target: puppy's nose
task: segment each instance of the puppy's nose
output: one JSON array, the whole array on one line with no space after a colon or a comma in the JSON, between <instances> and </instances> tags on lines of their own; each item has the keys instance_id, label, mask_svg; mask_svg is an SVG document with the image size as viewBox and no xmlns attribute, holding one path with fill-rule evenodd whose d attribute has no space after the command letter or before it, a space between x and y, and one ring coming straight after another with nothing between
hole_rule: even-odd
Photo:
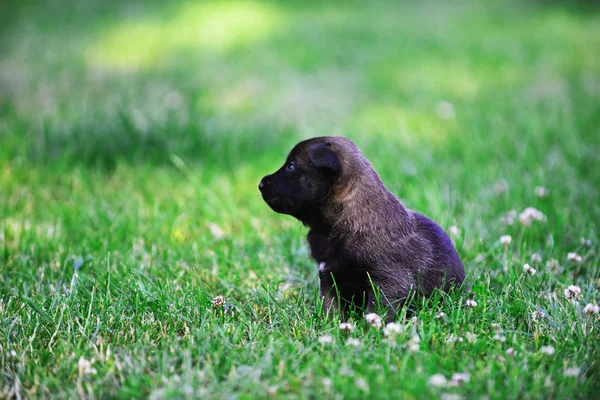
<instances>
[{"instance_id":1,"label":"puppy's nose","mask_svg":"<svg viewBox=\"0 0 600 400\"><path fill-rule=\"evenodd\" d=\"M268 175L263 178L259 184L258 188L262 191L266 185L270 184L271 180L270 176Z\"/></svg>"}]
</instances>

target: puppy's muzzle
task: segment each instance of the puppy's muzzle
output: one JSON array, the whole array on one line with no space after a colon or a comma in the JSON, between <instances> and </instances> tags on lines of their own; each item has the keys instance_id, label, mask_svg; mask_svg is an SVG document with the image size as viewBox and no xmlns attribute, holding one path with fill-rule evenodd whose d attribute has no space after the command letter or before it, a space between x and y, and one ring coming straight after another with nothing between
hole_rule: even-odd
<instances>
[{"instance_id":1,"label":"puppy's muzzle","mask_svg":"<svg viewBox=\"0 0 600 400\"><path fill-rule=\"evenodd\" d=\"M258 187L262 194L263 193L272 185L270 184L272 184L270 175L267 175L261 180Z\"/></svg>"}]
</instances>

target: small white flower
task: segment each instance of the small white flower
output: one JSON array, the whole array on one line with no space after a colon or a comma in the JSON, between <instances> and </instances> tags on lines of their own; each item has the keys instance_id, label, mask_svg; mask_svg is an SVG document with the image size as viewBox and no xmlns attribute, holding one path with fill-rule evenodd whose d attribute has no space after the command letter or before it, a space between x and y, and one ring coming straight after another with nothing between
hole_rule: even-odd
<instances>
[{"instance_id":1,"label":"small white flower","mask_svg":"<svg viewBox=\"0 0 600 400\"><path fill-rule=\"evenodd\" d=\"M97 373L96 369L92 368L92 362L89 361L82 357L81 356L78 362L78 368L79 376L88 375L92 375Z\"/></svg>"},{"instance_id":2,"label":"small white flower","mask_svg":"<svg viewBox=\"0 0 600 400\"><path fill-rule=\"evenodd\" d=\"M552 346L541 346L539 350L539 352L544 354L552 356L555 352L555 348Z\"/></svg>"},{"instance_id":3,"label":"small white flower","mask_svg":"<svg viewBox=\"0 0 600 400\"><path fill-rule=\"evenodd\" d=\"M585 239L584 237L581 237L580 240L580 244L586 246L586 247L590 247L592 243L593 242L589 239Z\"/></svg>"},{"instance_id":4,"label":"small white flower","mask_svg":"<svg viewBox=\"0 0 600 400\"><path fill-rule=\"evenodd\" d=\"M435 374L431 376L430 377L428 381L429 385L436 387L443 387L447 385L447 381L446 377L442 374Z\"/></svg>"},{"instance_id":5,"label":"small white flower","mask_svg":"<svg viewBox=\"0 0 600 400\"><path fill-rule=\"evenodd\" d=\"M341 322L339 326L340 330L345 333L350 333L354 331L354 328L352 324L348 322Z\"/></svg>"},{"instance_id":6,"label":"small white flower","mask_svg":"<svg viewBox=\"0 0 600 400\"><path fill-rule=\"evenodd\" d=\"M506 180L502 179L494 184L494 191L496 195L499 195L509 191L509 184Z\"/></svg>"},{"instance_id":7,"label":"small white flower","mask_svg":"<svg viewBox=\"0 0 600 400\"><path fill-rule=\"evenodd\" d=\"M332 336L328 335L323 335L318 338L318 342L321 344L330 344L334 341L333 340Z\"/></svg>"},{"instance_id":8,"label":"small white flower","mask_svg":"<svg viewBox=\"0 0 600 400\"><path fill-rule=\"evenodd\" d=\"M506 337L503 335L499 333L496 333L492 339L503 343L504 342L506 341Z\"/></svg>"},{"instance_id":9,"label":"small white flower","mask_svg":"<svg viewBox=\"0 0 600 400\"><path fill-rule=\"evenodd\" d=\"M466 332L465 335L465 337L468 343L472 343L470 344L476 343L477 339L477 335L474 333L470 332ZM458 340L462 342L462 338L458 338L461 340Z\"/></svg>"},{"instance_id":10,"label":"small white flower","mask_svg":"<svg viewBox=\"0 0 600 400\"><path fill-rule=\"evenodd\" d=\"M596 305L597 304L588 303L584 308L584 312L591 314L598 314L600 311L600 306Z\"/></svg>"},{"instance_id":11,"label":"small white flower","mask_svg":"<svg viewBox=\"0 0 600 400\"><path fill-rule=\"evenodd\" d=\"M208 226L210 232L215 239L220 239L224 237L225 235L224 231L216 224L214 223L209 223Z\"/></svg>"},{"instance_id":12,"label":"small white flower","mask_svg":"<svg viewBox=\"0 0 600 400\"><path fill-rule=\"evenodd\" d=\"M321 382L324 387L329 388L333 385L333 381L329 378L324 378L320 380L322 381Z\"/></svg>"},{"instance_id":13,"label":"small white flower","mask_svg":"<svg viewBox=\"0 0 600 400\"><path fill-rule=\"evenodd\" d=\"M451 103L447 101L440 101L436 106L436 112L439 117L443 119L449 120L454 118L455 116L455 109L452 103Z\"/></svg>"},{"instance_id":14,"label":"small white flower","mask_svg":"<svg viewBox=\"0 0 600 400\"><path fill-rule=\"evenodd\" d=\"M581 291L579 287L574 285L570 285L564 292L565 297L569 300L573 300L577 299Z\"/></svg>"},{"instance_id":15,"label":"small white flower","mask_svg":"<svg viewBox=\"0 0 600 400\"><path fill-rule=\"evenodd\" d=\"M516 353L515 349L511 347L506 350L506 354L510 356L512 356L516 355Z\"/></svg>"},{"instance_id":16,"label":"small white flower","mask_svg":"<svg viewBox=\"0 0 600 400\"><path fill-rule=\"evenodd\" d=\"M522 226L530 226L533 221L543 221L547 218L542 212L532 207L527 207L519 216L519 221Z\"/></svg>"},{"instance_id":17,"label":"small white flower","mask_svg":"<svg viewBox=\"0 0 600 400\"><path fill-rule=\"evenodd\" d=\"M545 313L541 310L535 310L532 314L532 319L535 320L540 320L544 318L545 318Z\"/></svg>"},{"instance_id":18,"label":"small white flower","mask_svg":"<svg viewBox=\"0 0 600 400\"><path fill-rule=\"evenodd\" d=\"M562 268L561 267L557 260L553 259L552 259L547 262L546 263L546 270L551 273L556 273L560 272Z\"/></svg>"},{"instance_id":19,"label":"small white flower","mask_svg":"<svg viewBox=\"0 0 600 400\"><path fill-rule=\"evenodd\" d=\"M453 393L442 393L440 397L440 400L462 400L463 398L461 395Z\"/></svg>"},{"instance_id":20,"label":"small white flower","mask_svg":"<svg viewBox=\"0 0 600 400\"><path fill-rule=\"evenodd\" d=\"M458 336L450 335L446 340L446 342L451 343L458 342L462 342L465 340L462 337Z\"/></svg>"},{"instance_id":21,"label":"small white flower","mask_svg":"<svg viewBox=\"0 0 600 400\"><path fill-rule=\"evenodd\" d=\"M577 263L581 263L582 261L582 257L578 254L574 252L569 252L567 256L567 258L569 261L573 261Z\"/></svg>"},{"instance_id":22,"label":"small white flower","mask_svg":"<svg viewBox=\"0 0 600 400\"><path fill-rule=\"evenodd\" d=\"M444 312L440 312L434 317L438 319L443 319L445 317L445 313Z\"/></svg>"},{"instance_id":23,"label":"small white flower","mask_svg":"<svg viewBox=\"0 0 600 400\"><path fill-rule=\"evenodd\" d=\"M384 335L391 337L398 335L402 332L402 325L392 322L387 324L383 331Z\"/></svg>"},{"instance_id":24,"label":"small white flower","mask_svg":"<svg viewBox=\"0 0 600 400\"><path fill-rule=\"evenodd\" d=\"M366 315L365 316L366 322L373 327L377 329L379 329L382 325L382 320L380 316L379 316L375 313L370 313Z\"/></svg>"},{"instance_id":25,"label":"small white flower","mask_svg":"<svg viewBox=\"0 0 600 400\"><path fill-rule=\"evenodd\" d=\"M531 257L531 262L537 264L541 263L542 262L542 258L540 254L538 253L533 253Z\"/></svg>"},{"instance_id":26,"label":"small white flower","mask_svg":"<svg viewBox=\"0 0 600 400\"><path fill-rule=\"evenodd\" d=\"M219 308L223 307L225 303L224 298L223 296L216 296L212 301L212 307L215 308Z\"/></svg>"},{"instance_id":27,"label":"small white flower","mask_svg":"<svg viewBox=\"0 0 600 400\"><path fill-rule=\"evenodd\" d=\"M539 186L534 189L534 191L535 195L540 198L542 198L547 197L549 193L548 189L542 186Z\"/></svg>"},{"instance_id":28,"label":"small white flower","mask_svg":"<svg viewBox=\"0 0 600 400\"><path fill-rule=\"evenodd\" d=\"M496 332L501 332L502 330L501 325L497 323L492 323L491 325L493 330Z\"/></svg>"},{"instance_id":29,"label":"small white flower","mask_svg":"<svg viewBox=\"0 0 600 400\"><path fill-rule=\"evenodd\" d=\"M364 378L360 377L355 380L355 385L361 390L367 392L369 391L369 386L367 382Z\"/></svg>"},{"instance_id":30,"label":"small white flower","mask_svg":"<svg viewBox=\"0 0 600 400\"><path fill-rule=\"evenodd\" d=\"M420 346L419 343L411 342L409 341L407 344L407 350L412 353L418 352L420 350Z\"/></svg>"},{"instance_id":31,"label":"small white flower","mask_svg":"<svg viewBox=\"0 0 600 400\"><path fill-rule=\"evenodd\" d=\"M14 350L9 350L11 351L7 353L7 357L10 358L16 358L17 356L17 354L15 350L13 349Z\"/></svg>"},{"instance_id":32,"label":"small white flower","mask_svg":"<svg viewBox=\"0 0 600 400\"><path fill-rule=\"evenodd\" d=\"M469 307L475 307L477 306L477 302L471 299L467 299L465 303L466 306Z\"/></svg>"},{"instance_id":33,"label":"small white flower","mask_svg":"<svg viewBox=\"0 0 600 400\"><path fill-rule=\"evenodd\" d=\"M528 264L524 264L523 268L524 272L529 274L531 275L535 275L537 271Z\"/></svg>"},{"instance_id":34,"label":"small white flower","mask_svg":"<svg viewBox=\"0 0 600 400\"><path fill-rule=\"evenodd\" d=\"M466 373L456 373L452 375L451 380L452 384L456 386L470 381L470 375Z\"/></svg>"},{"instance_id":35,"label":"small white flower","mask_svg":"<svg viewBox=\"0 0 600 400\"><path fill-rule=\"evenodd\" d=\"M449 233L454 236L458 236L460 233L460 231L458 227L453 225L449 229Z\"/></svg>"},{"instance_id":36,"label":"small white flower","mask_svg":"<svg viewBox=\"0 0 600 400\"><path fill-rule=\"evenodd\" d=\"M509 246L510 245L512 241L512 237L509 235L502 235L499 240L501 244L505 246Z\"/></svg>"},{"instance_id":37,"label":"small white flower","mask_svg":"<svg viewBox=\"0 0 600 400\"><path fill-rule=\"evenodd\" d=\"M354 347L358 347L361 345L361 341L359 339L355 338L348 338L346 341L346 345L352 346Z\"/></svg>"},{"instance_id":38,"label":"small white flower","mask_svg":"<svg viewBox=\"0 0 600 400\"><path fill-rule=\"evenodd\" d=\"M517 216L517 211L513 209L513 210L508 211L503 217L502 220L503 224L508 225L513 225Z\"/></svg>"},{"instance_id":39,"label":"small white flower","mask_svg":"<svg viewBox=\"0 0 600 400\"><path fill-rule=\"evenodd\" d=\"M575 377L580 375L581 369L578 367L572 367L565 369L564 374L564 375L570 377Z\"/></svg>"}]
</instances>

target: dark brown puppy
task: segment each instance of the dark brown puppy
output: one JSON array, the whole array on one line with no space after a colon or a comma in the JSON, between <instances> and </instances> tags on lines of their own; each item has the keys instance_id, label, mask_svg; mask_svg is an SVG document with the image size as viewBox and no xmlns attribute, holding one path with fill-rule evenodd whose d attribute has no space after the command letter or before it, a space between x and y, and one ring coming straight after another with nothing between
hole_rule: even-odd
<instances>
[{"instance_id":1,"label":"dark brown puppy","mask_svg":"<svg viewBox=\"0 0 600 400\"><path fill-rule=\"evenodd\" d=\"M328 308L340 304L344 310L349 303L373 311L377 302L373 287L379 288L384 305L391 306L388 318L393 317L393 312L411 295L429 295L436 287L447 291L453 285L461 285L465 278L463 265L450 239L438 225L425 216L407 209L384 185L376 172L351 140L341 137L318 137L301 142L294 147L283 166L276 172L263 178L259 185L263 198L274 211L294 216L310 228L307 238L312 256L318 263L322 295Z\"/></svg>"}]
</instances>

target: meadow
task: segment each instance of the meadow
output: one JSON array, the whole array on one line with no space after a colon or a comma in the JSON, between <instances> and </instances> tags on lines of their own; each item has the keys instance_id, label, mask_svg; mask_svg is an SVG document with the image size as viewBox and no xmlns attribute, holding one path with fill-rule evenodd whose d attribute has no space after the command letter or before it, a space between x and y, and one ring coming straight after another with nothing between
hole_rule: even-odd
<instances>
[{"instance_id":1,"label":"meadow","mask_svg":"<svg viewBox=\"0 0 600 400\"><path fill-rule=\"evenodd\" d=\"M267 0L210 1L7 0L0 13L0 398L294 398L587 399L600 392L600 236L600 7L589 1L419 1L279 2ZM303 224L269 210L256 188L261 177L280 167L292 146L302 138L337 134L353 139L375 166L385 184L410 208L429 216L449 232L466 267L470 292L414 305L415 312L386 330L373 327L360 315L350 316L351 329L341 330L339 317L326 317L319 299L317 268L308 255Z\"/></svg>"}]
</instances>

